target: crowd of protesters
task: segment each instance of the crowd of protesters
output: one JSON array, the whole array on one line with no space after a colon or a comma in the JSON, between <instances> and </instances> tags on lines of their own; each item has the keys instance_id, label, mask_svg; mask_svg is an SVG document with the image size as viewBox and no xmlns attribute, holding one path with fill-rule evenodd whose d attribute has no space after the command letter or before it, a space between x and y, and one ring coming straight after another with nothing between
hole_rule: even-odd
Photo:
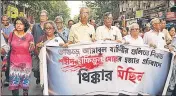
<instances>
[{"instance_id":1,"label":"crowd of protesters","mask_svg":"<svg viewBox=\"0 0 176 96\"><path fill-rule=\"evenodd\" d=\"M166 28L166 21L163 19L155 18L151 20L151 22L141 29L137 23L131 24L128 28L122 27L112 26L113 22L113 15L109 12L104 13L103 18L103 25L97 27L96 22L93 18L89 19L89 9L85 7L80 9L79 22L76 23L75 21L71 20L68 21L67 26L64 25L64 20L62 16L57 16L53 21L48 19L48 13L46 10L42 10L40 14L40 22L35 24L30 24L25 17L19 17L14 20L14 24L10 24L10 19L6 14L1 17L2 22L1 39L1 54L3 54L1 58L3 61L3 57L4 57L9 55L10 59L10 63L7 67L5 74L6 80L5 78L4 86L8 86L10 91L11 89L13 95L19 95L19 88L23 89L23 95L28 95L28 91L30 82L30 76L32 71L34 72L34 76L36 79L36 84L40 84L40 74L39 67L40 69L39 63L40 61L38 56L41 48L45 45L51 43L63 47L67 48L71 44L79 43L100 42L111 42L124 44L128 44L134 46L146 46L163 50L174 51L174 48L171 46L173 41L176 40L175 30L175 26L171 26L168 28ZM173 93L176 92L176 88L174 88L176 82L172 82L171 87L170 85L170 90L174 90ZM175 81L175 79L171 81Z\"/></svg>"}]
</instances>

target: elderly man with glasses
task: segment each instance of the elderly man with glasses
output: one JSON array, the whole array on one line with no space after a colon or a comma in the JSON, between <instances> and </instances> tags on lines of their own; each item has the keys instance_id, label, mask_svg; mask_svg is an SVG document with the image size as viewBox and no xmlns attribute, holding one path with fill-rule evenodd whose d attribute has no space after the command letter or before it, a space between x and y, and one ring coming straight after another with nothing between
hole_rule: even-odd
<instances>
[{"instance_id":1,"label":"elderly man with glasses","mask_svg":"<svg viewBox=\"0 0 176 96\"><path fill-rule=\"evenodd\" d=\"M113 18L111 13L109 12L108 12L104 14L104 25L103 26L99 26L96 30L96 40L107 40L114 41L120 43L122 42L122 35L120 31L116 26L112 26L112 24Z\"/></svg>"},{"instance_id":2,"label":"elderly man with glasses","mask_svg":"<svg viewBox=\"0 0 176 96\"><path fill-rule=\"evenodd\" d=\"M90 43L95 41L95 30L93 26L88 23L89 13L89 8L85 7L82 7L80 10L80 21L77 23L73 25L72 26L70 30L69 36L68 38L68 42L64 44L62 44L59 46L68 47L69 44L82 43Z\"/></svg>"},{"instance_id":3,"label":"elderly man with glasses","mask_svg":"<svg viewBox=\"0 0 176 96\"><path fill-rule=\"evenodd\" d=\"M123 38L124 43L125 43L136 46L143 46L144 44L143 40L141 36L139 36L139 25L137 23L133 23L130 27L129 29L130 33L131 34L124 37Z\"/></svg>"},{"instance_id":4,"label":"elderly man with glasses","mask_svg":"<svg viewBox=\"0 0 176 96\"><path fill-rule=\"evenodd\" d=\"M40 23L38 23L34 24L33 29L32 27L32 32L31 32L34 38L34 39L35 47L38 41L39 41L39 37L43 35L44 35L44 29L43 31L44 25L44 24L48 19L48 12L46 10L42 10L40 14ZM37 54L33 53L32 55L32 59L33 67L34 77L38 78L36 80L36 84L39 84L40 82L40 78L39 63L39 59Z\"/></svg>"},{"instance_id":5,"label":"elderly man with glasses","mask_svg":"<svg viewBox=\"0 0 176 96\"><path fill-rule=\"evenodd\" d=\"M68 37L69 31L65 26L64 28L63 18L61 16L57 16L54 21L57 27L58 32L55 34L61 37L66 44L68 41Z\"/></svg>"}]
</instances>

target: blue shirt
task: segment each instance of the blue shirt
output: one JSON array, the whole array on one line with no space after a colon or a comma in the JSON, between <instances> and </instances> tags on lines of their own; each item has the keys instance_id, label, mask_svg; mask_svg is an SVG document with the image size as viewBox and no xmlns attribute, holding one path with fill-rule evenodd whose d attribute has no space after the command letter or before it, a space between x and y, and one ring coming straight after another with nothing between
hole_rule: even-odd
<instances>
[{"instance_id":1,"label":"blue shirt","mask_svg":"<svg viewBox=\"0 0 176 96\"><path fill-rule=\"evenodd\" d=\"M11 24L7 27L3 27L2 30L5 34L9 36L10 33L14 30L14 26Z\"/></svg>"},{"instance_id":2,"label":"blue shirt","mask_svg":"<svg viewBox=\"0 0 176 96\"><path fill-rule=\"evenodd\" d=\"M65 43L69 41L68 40L69 30L67 28L63 28L63 31L61 32L57 32L56 36L60 36L63 40Z\"/></svg>"},{"instance_id":3,"label":"blue shirt","mask_svg":"<svg viewBox=\"0 0 176 96\"><path fill-rule=\"evenodd\" d=\"M14 28L13 24L9 24L9 26L7 27L4 26L2 29L3 33L4 32L8 37L10 33L13 32ZM5 37L5 41L7 42L8 41Z\"/></svg>"},{"instance_id":4,"label":"blue shirt","mask_svg":"<svg viewBox=\"0 0 176 96\"><path fill-rule=\"evenodd\" d=\"M39 37L43 35L44 35L44 31L42 29L40 25L40 23L37 23L33 25L32 32L31 32L34 38L35 45L39 40Z\"/></svg>"}]
</instances>

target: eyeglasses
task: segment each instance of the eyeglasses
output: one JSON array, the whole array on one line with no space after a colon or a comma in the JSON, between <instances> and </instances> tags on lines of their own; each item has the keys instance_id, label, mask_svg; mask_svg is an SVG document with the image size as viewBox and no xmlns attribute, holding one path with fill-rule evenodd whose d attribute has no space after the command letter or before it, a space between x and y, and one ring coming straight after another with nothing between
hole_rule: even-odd
<instances>
[{"instance_id":1,"label":"eyeglasses","mask_svg":"<svg viewBox=\"0 0 176 96\"><path fill-rule=\"evenodd\" d=\"M132 28L134 29L130 29L133 30L139 30L139 28Z\"/></svg>"},{"instance_id":2,"label":"eyeglasses","mask_svg":"<svg viewBox=\"0 0 176 96\"><path fill-rule=\"evenodd\" d=\"M44 17L48 15L46 15L40 15L40 17Z\"/></svg>"},{"instance_id":3,"label":"eyeglasses","mask_svg":"<svg viewBox=\"0 0 176 96\"><path fill-rule=\"evenodd\" d=\"M162 23L157 22L153 24L159 24L160 25Z\"/></svg>"},{"instance_id":4,"label":"eyeglasses","mask_svg":"<svg viewBox=\"0 0 176 96\"><path fill-rule=\"evenodd\" d=\"M81 14L89 14L89 12L81 12Z\"/></svg>"},{"instance_id":5,"label":"eyeglasses","mask_svg":"<svg viewBox=\"0 0 176 96\"><path fill-rule=\"evenodd\" d=\"M113 18L107 17L104 19L109 20L113 20Z\"/></svg>"},{"instance_id":6,"label":"eyeglasses","mask_svg":"<svg viewBox=\"0 0 176 96\"><path fill-rule=\"evenodd\" d=\"M16 25L25 25L22 23L16 23Z\"/></svg>"},{"instance_id":7,"label":"eyeglasses","mask_svg":"<svg viewBox=\"0 0 176 96\"><path fill-rule=\"evenodd\" d=\"M7 20L1 20L4 21L9 21Z\"/></svg>"},{"instance_id":8,"label":"eyeglasses","mask_svg":"<svg viewBox=\"0 0 176 96\"><path fill-rule=\"evenodd\" d=\"M50 30L55 28L49 27L47 28L44 29L46 30Z\"/></svg>"},{"instance_id":9,"label":"eyeglasses","mask_svg":"<svg viewBox=\"0 0 176 96\"><path fill-rule=\"evenodd\" d=\"M64 22L55 22L56 24L60 24Z\"/></svg>"}]
</instances>

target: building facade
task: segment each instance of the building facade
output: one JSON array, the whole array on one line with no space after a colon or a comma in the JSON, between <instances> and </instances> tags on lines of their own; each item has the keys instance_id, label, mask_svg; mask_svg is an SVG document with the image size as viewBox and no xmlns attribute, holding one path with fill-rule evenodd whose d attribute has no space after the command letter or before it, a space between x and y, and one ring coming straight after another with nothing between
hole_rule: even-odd
<instances>
[{"instance_id":1,"label":"building facade","mask_svg":"<svg viewBox=\"0 0 176 96\"><path fill-rule=\"evenodd\" d=\"M141 27L144 26L145 26L145 24L149 22L152 18L166 18L167 11L168 12L169 12L171 7L173 6L174 2L175 1L165 0L161 0L151 1L143 0L139 1L139 0L134 1L124 0L125 1L120 1L118 5L119 9L120 9L119 12L120 16L119 14L119 20L123 21L121 19L121 17L125 17L126 25L127 26L128 26L132 23L134 22L138 23Z\"/></svg>"}]
</instances>

